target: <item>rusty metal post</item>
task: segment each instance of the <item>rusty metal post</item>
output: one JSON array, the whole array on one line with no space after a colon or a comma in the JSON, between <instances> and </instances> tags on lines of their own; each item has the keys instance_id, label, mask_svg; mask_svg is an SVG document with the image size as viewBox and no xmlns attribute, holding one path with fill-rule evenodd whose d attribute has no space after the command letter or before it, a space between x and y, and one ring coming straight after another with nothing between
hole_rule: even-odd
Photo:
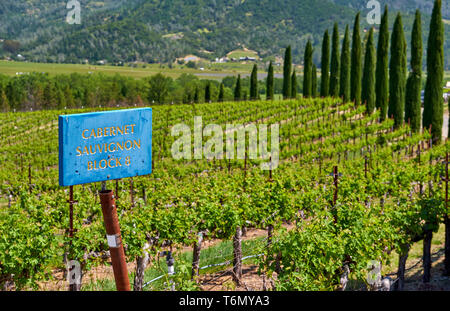
<instances>
[{"instance_id":1,"label":"rusty metal post","mask_svg":"<svg viewBox=\"0 0 450 311\"><path fill-rule=\"evenodd\" d=\"M247 148L245 151L245 155L244 170L244 179L246 178L247 172L247 156L248 158L247 152Z\"/></svg>"},{"instance_id":2,"label":"rusty metal post","mask_svg":"<svg viewBox=\"0 0 450 311\"><path fill-rule=\"evenodd\" d=\"M107 237L112 263L116 287L118 291L130 291L130 285L128 275L127 267L120 229L117 212L113 191L109 190L103 190L99 193L102 210Z\"/></svg>"},{"instance_id":3,"label":"rusty metal post","mask_svg":"<svg viewBox=\"0 0 450 311\"><path fill-rule=\"evenodd\" d=\"M429 148L427 149L431 149L432 147L433 141L433 137L431 136L431 138L429 140ZM429 133L431 135L432 135L432 124L430 124Z\"/></svg>"},{"instance_id":4,"label":"rusty metal post","mask_svg":"<svg viewBox=\"0 0 450 311\"><path fill-rule=\"evenodd\" d=\"M115 193L117 200L119 197L119 181L117 178L115 181Z\"/></svg>"},{"instance_id":5,"label":"rusty metal post","mask_svg":"<svg viewBox=\"0 0 450 311\"><path fill-rule=\"evenodd\" d=\"M32 181L31 168L31 164L29 164L28 167L28 171L29 187L29 191L31 194L32 190L32 186L31 181Z\"/></svg>"},{"instance_id":6,"label":"rusty metal post","mask_svg":"<svg viewBox=\"0 0 450 311\"><path fill-rule=\"evenodd\" d=\"M323 176L322 175L322 155L320 151L319 156L319 177Z\"/></svg>"},{"instance_id":7,"label":"rusty metal post","mask_svg":"<svg viewBox=\"0 0 450 311\"><path fill-rule=\"evenodd\" d=\"M269 180L272 181L272 158L270 155L270 165L269 176Z\"/></svg>"},{"instance_id":8,"label":"rusty metal post","mask_svg":"<svg viewBox=\"0 0 450 311\"><path fill-rule=\"evenodd\" d=\"M73 195L73 186L70 186L69 191L69 230L69 238L73 239L73 202L74 204ZM72 240L70 240L70 245L72 245Z\"/></svg>"},{"instance_id":9,"label":"rusty metal post","mask_svg":"<svg viewBox=\"0 0 450 311\"><path fill-rule=\"evenodd\" d=\"M134 188L133 179L131 176L130 181L130 187L131 203L131 207L133 208L135 207L134 194Z\"/></svg>"},{"instance_id":10,"label":"rusty metal post","mask_svg":"<svg viewBox=\"0 0 450 311\"><path fill-rule=\"evenodd\" d=\"M449 158L448 151L446 152L445 171L445 203L446 211L444 220L445 226L445 245L444 250L445 248L444 269L444 276L450 276L450 218L448 212L448 184L449 180L448 171Z\"/></svg>"},{"instance_id":11,"label":"rusty metal post","mask_svg":"<svg viewBox=\"0 0 450 311\"><path fill-rule=\"evenodd\" d=\"M421 163L421 147L419 143L418 148L418 152L417 150L418 156L418 162L420 166Z\"/></svg>"},{"instance_id":12,"label":"rusty metal post","mask_svg":"<svg viewBox=\"0 0 450 311\"><path fill-rule=\"evenodd\" d=\"M154 169L155 165L154 164L154 160L155 156L154 158L154 153L152 150L152 169Z\"/></svg>"},{"instance_id":13,"label":"rusty metal post","mask_svg":"<svg viewBox=\"0 0 450 311\"><path fill-rule=\"evenodd\" d=\"M334 180L334 187L335 185L333 200L333 206L335 206L337 201L338 193L338 167L336 166L334 166L333 174Z\"/></svg>"},{"instance_id":14,"label":"rusty metal post","mask_svg":"<svg viewBox=\"0 0 450 311\"><path fill-rule=\"evenodd\" d=\"M448 212L448 182L449 180L448 171L449 155L447 151L446 154L446 170L445 168L446 176L446 192L445 201L446 211Z\"/></svg>"},{"instance_id":15,"label":"rusty metal post","mask_svg":"<svg viewBox=\"0 0 450 311\"><path fill-rule=\"evenodd\" d=\"M368 159L366 155L365 157L365 177L367 180L368 165Z\"/></svg>"},{"instance_id":16,"label":"rusty metal post","mask_svg":"<svg viewBox=\"0 0 450 311\"><path fill-rule=\"evenodd\" d=\"M335 186L333 198L333 208L332 206L333 212L334 224L337 224L337 212L336 208L338 193L338 180L339 176L338 171L338 166L334 166L333 170L334 186Z\"/></svg>"},{"instance_id":17,"label":"rusty metal post","mask_svg":"<svg viewBox=\"0 0 450 311\"><path fill-rule=\"evenodd\" d=\"M69 186L69 200L67 201L69 204L69 228L68 232L69 238L69 252L68 256L69 260L73 260L72 240L73 240L75 229L74 231L73 224L73 210L74 204L78 201L74 201L73 192L73 186ZM69 291L80 291L81 289L81 284L77 284L75 283L73 284L69 284ZM70 271L75 267L69 267L69 273L70 275Z\"/></svg>"}]
</instances>

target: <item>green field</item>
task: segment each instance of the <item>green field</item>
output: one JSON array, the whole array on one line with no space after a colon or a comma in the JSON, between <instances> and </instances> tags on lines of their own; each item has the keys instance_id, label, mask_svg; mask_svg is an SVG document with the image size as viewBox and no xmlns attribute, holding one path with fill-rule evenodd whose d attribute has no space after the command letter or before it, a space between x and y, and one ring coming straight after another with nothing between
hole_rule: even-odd
<instances>
[{"instance_id":1,"label":"green field","mask_svg":"<svg viewBox=\"0 0 450 311\"><path fill-rule=\"evenodd\" d=\"M174 65L170 69L168 65L152 64L148 64L144 65L140 64L136 67L126 66L93 65L71 64L59 64L39 63L4 61L0 61L0 73L13 76L18 73L45 72L51 75L61 74L80 73L86 74L91 73L103 73L109 75L113 75L118 74L135 78L144 78L158 73L162 73L167 76L174 78L178 77L184 73L198 75L202 78L207 79L216 79L221 80L226 75L249 74L254 64L230 63L208 63L204 65L204 70L188 68L186 66ZM200 69L203 64L199 64Z\"/></svg>"},{"instance_id":2,"label":"green field","mask_svg":"<svg viewBox=\"0 0 450 311\"><path fill-rule=\"evenodd\" d=\"M251 57L255 57L253 58L259 59L258 53L254 51L250 50L238 49L239 50L235 50L227 54L229 55L226 55L230 58Z\"/></svg>"},{"instance_id":3,"label":"green field","mask_svg":"<svg viewBox=\"0 0 450 311\"><path fill-rule=\"evenodd\" d=\"M119 74L125 76L141 79L158 73L162 73L167 76L174 78L178 77L184 73L197 75L199 78L220 80L225 76L235 76L239 74L250 74L254 63L241 63L237 62L221 63L211 63L199 64L198 67L204 66L204 70L188 68L182 65L174 65L170 69L168 65L152 64L140 64L136 67L126 66L93 65L71 64L60 64L38 63L7 61L0 61L0 73L5 75L14 76L18 73L45 72L51 75L77 73L81 73L85 74L92 73L102 73L108 75L112 75ZM282 73L282 66L273 68L275 73ZM445 79L450 80L450 71L445 71ZM259 73L263 73L266 71L259 69ZM320 78L320 71L318 75Z\"/></svg>"}]
</instances>

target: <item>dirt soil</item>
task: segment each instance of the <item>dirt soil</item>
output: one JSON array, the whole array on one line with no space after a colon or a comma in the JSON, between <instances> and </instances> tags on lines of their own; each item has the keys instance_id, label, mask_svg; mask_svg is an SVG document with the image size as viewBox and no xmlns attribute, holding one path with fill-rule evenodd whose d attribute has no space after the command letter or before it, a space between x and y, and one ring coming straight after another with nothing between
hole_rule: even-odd
<instances>
[{"instance_id":1,"label":"dirt soil","mask_svg":"<svg viewBox=\"0 0 450 311\"><path fill-rule=\"evenodd\" d=\"M201 279L201 283L206 282L201 286L202 290L229 290L235 287L232 281L232 268L210 275L202 275ZM243 265L243 285L235 290L263 290L263 278L258 276L257 269L258 267L254 265L250 266ZM83 275L82 284L93 283L99 280L113 280L114 278L111 262L110 260L104 265L96 267L87 272ZM53 271L54 281L39 282L40 290L47 291L66 291L68 286L63 271L59 269ZM260 229L248 229L242 240L245 241L268 235L267 231ZM222 240L216 239L204 241L202 247L204 249L219 244ZM178 251L185 252L192 252L192 246L184 246ZM127 263L129 273L135 270L135 262ZM290 231L295 225L293 224L286 224L282 226ZM271 288L271 283L267 281L267 288ZM226 281L230 278L230 282Z\"/></svg>"},{"instance_id":2,"label":"dirt soil","mask_svg":"<svg viewBox=\"0 0 450 311\"><path fill-rule=\"evenodd\" d=\"M231 268L211 274L201 275L200 280L200 288L204 291L256 291L271 290L274 286L273 282L263 276L258 274L258 266L254 265L243 265L243 270L242 285L236 286L232 279L233 272ZM444 253L440 252L432 256L432 281L428 284L423 284L422 280L423 272L422 262L416 265L419 259L408 259L407 269L413 266L415 267L405 273L405 291L450 291L450 277L446 277L442 276L443 271ZM98 280L113 279L113 273L111 264L109 261L106 265L100 266L93 269L83 276L83 283L94 282ZM59 270L55 270L54 274L55 280L47 282L40 283L40 290L49 291L67 291L67 281L65 280L63 271ZM267 235L267 230L262 230L250 229L242 240L247 240ZM220 240L213 240L209 241L205 241L204 248L219 244ZM134 271L135 267L135 262L128 263L128 272ZM192 251L192 247L183 247L180 251ZM284 225L289 229L293 228L293 225ZM395 281L396 277L391 277Z\"/></svg>"},{"instance_id":3,"label":"dirt soil","mask_svg":"<svg viewBox=\"0 0 450 311\"><path fill-rule=\"evenodd\" d=\"M450 277L442 276L444 269L444 255L442 252L432 257L432 267L431 274L432 278L430 284L424 284L422 281L423 273L422 262L405 274L405 291L450 291ZM413 264L417 262L416 260L408 266L413 266Z\"/></svg>"}]
</instances>

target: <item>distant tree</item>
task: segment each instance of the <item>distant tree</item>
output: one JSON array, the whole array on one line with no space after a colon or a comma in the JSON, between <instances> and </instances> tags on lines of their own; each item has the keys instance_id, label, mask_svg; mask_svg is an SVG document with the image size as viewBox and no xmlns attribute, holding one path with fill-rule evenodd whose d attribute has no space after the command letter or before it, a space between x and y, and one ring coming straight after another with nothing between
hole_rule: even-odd
<instances>
[{"instance_id":1,"label":"distant tree","mask_svg":"<svg viewBox=\"0 0 450 311\"><path fill-rule=\"evenodd\" d=\"M242 92L242 98L240 98L244 101L247 101L248 100L248 96L247 91L245 88Z\"/></svg>"},{"instance_id":2,"label":"distant tree","mask_svg":"<svg viewBox=\"0 0 450 311\"><path fill-rule=\"evenodd\" d=\"M326 30L323 37L322 47L321 68L321 82L320 93L321 97L325 97L329 95L329 79L330 57L330 46L328 30Z\"/></svg>"},{"instance_id":3,"label":"distant tree","mask_svg":"<svg viewBox=\"0 0 450 311\"><path fill-rule=\"evenodd\" d=\"M159 73L149 78L148 82L149 86L149 98L148 98L151 103L154 99L154 101L159 104L163 104L165 100L169 93L169 90L172 79L168 77L166 77L160 73Z\"/></svg>"},{"instance_id":4,"label":"distant tree","mask_svg":"<svg viewBox=\"0 0 450 311\"><path fill-rule=\"evenodd\" d=\"M237 79L237 77L233 76L228 76L224 78L223 77L222 82L226 88L234 89L233 88L235 87Z\"/></svg>"},{"instance_id":5,"label":"distant tree","mask_svg":"<svg viewBox=\"0 0 450 311\"><path fill-rule=\"evenodd\" d=\"M293 71L291 85L292 90L291 91L291 98L296 99L297 97L298 90L297 89L297 83L296 70L294 69Z\"/></svg>"},{"instance_id":6,"label":"distant tree","mask_svg":"<svg viewBox=\"0 0 450 311\"><path fill-rule=\"evenodd\" d=\"M273 100L274 98L274 73L272 61L271 61L269 65L268 72L267 82L266 89L266 99L269 100Z\"/></svg>"},{"instance_id":7,"label":"distant tree","mask_svg":"<svg viewBox=\"0 0 450 311\"><path fill-rule=\"evenodd\" d=\"M64 109L64 107L67 107L67 99L65 96L63 89L59 87L56 87L56 107L59 109Z\"/></svg>"},{"instance_id":8,"label":"distant tree","mask_svg":"<svg viewBox=\"0 0 450 311\"><path fill-rule=\"evenodd\" d=\"M218 99L219 102L223 102L224 100L224 84L222 83L221 82L220 87Z\"/></svg>"},{"instance_id":9,"label":"distant tree","mask_svg":"<svg viewBox=\"0 0 450 311\"><path fill-rule=\"evenodd\" d=\"M425 89L424 100L423 125L424 129L428 129L432 126L432 136L434 143L440 143L442 139L443 113L443 98L442 91L444 72L443 65L444 67L444 24L443 26L441 7L442 5L441 0L435 0L430 26L430 30L428 39L427 56L427 77Z\"/></svg>"},{"instance_id":10,"label":"distant tree","mask_svg":"<svg viewBox=\"0 0 450 311\"><path fill-rule=\"evenodd\" d=\"M375 108L375 71L376 54L373 35L374 31L373 26L370 30L366 46L365 58L363 74L362 85L362 93L361 95L362 101L366 106L366 110L367 114L372 114Z\"/></svg>"},{"instance_id":11,"label":"distant tree","mask_svg":"<svg viewBox=\"0 0 450 311\"><path fill-rule=\"evenodd\" d=\"M193 69L197 68L197 66L195 62L191 61L190 60L187 64L186 62L186 66L187 68L191 68Z\"/></svg>"},{"instance_id":12,"label":"distant tree","mask_svg":"<svg viewBox=\"0 0 450 311\"><path fill-rule=\"evenodd\" d=\"M57 97L56 90L53 83L52 82L48 82L44 89L44 100L43 107L46 109L53 109L57 107Z\"/></svg>"},{"instance_id":13,"label":"distant tree","mask_svg":"<svg viewBox=\"0 0 450 311\"><path fill-rule=\"evenodd\" d=\"M83 97L83 102L82 106L87 107L92 107L95 105L94 96L93 92L90 89L86 87L84 90Z\"/></svg>"},{"instance_id":14,"label":"distant tree","mask_svg":"<svg viewBox=\"0 0 450 311\"><path fill-rule=\"evenodd\" d=\"M3 49L7 52L14 54L16 54L20 48L20 43L16 41L12 40L4 40L3 45Z\"/></svg>"},{"instance_id":15,"label":"distant tree","mask_svg":"<svg viewBox=\"0 0 450 311\"><path fill-rule=\"evenodd\" d=\"M251 75L250 84L250 99L253 100L257 100L258 98L258 83L257 70L257 66L256 63L253 67Z\"/></svg>"},{"instance_id":16,"label":"distant tree","mask_svg":"<svg viewBox=\"0 0 450 311\"><path fill-rule=\"evenodd\" d=\"M316 96L317 98L318 90L318 85L317 72L317 68L315 64L313 64L312 67L312 71L311 88L311 97L315 98Z\"/></svg>"},{"instance_id":17,"label":"distant tree","mask_svg":"<svg viewBox=\"0 0 450 311\"><path fill-rule=\"evenodd\" d=\"M347 24L346 28L342 47L341 60L340 83L340 87L339 96L346 102L350 101L350 92L351 94L350 87L350 49L349 28Z\"/></svg>"},{"instance_id":18,"label":"distant tree","mask_svg":"<svg viewBox=\"0 0 450 311\"><path fill-rule=\"evenodd\" d=\"M209 82L208 82L205 87L205 103L209 103L211 100L211 86Z\"/></svg>"},{"instance_id":19,"label":"distant tree","mask_svg":"<svg viewBox=\"0 0 450 311\"><path fill-rule=\"evenodd\" d=\"M64 92L64 96L66 101L66 104L68 108L75 108L75 100L74 100L72 92L69 86L70 85L65 85L63 92Z\"/></svg>"},{"instance_id":20,"label":"distant tree","mask_svg":"<svg viewBox=\"0 0 450 311\"><path fill-rule=\"evenodd\" d=\"M398 12L394 25L391 41L391 57L389 69L390 80L389 83L389 100L388 115L389 117L394 116L394 127L398 128L403 124L404 118L405 93L406 83L406 73L407 69L406 58L406 40L404 35L401 14Z\"/></svg>"},{"instance_id":21,"label":"distant tree","mask_svg":"<svg viewBox=\"0 0 450 311\"><path fill-rule=\"evenodd\" d=\"M196 87L194 93L194 103L199 103L199 89L200 88Z\"/></svg>"},{"instance_id":22,"label":"distant tree","mask_svg":"<svg viewBox=\"0 0 450 311\"><path fill-rule=\"evenodd\" d=\"M182 87L190 87L194 84L199 80L196 76L192 74L182 73L176 80L177 83Z\"/></svg>"},{"instance_id":23,"label":"distant tree","mask_svg":"<svg viewBox=\"0 0 450 311\"><path fill-rule=\"evenodd\" d=\"M242 97L241 90L241 78L239 74L236 83L235 89L234 96L235 101L240 101Z\"/></svg>"},{"instance_id":24,"label":"distant tree","mask_svg":"<svg viewBox=\"0 0 450 311\"><path fill-rule=\"evenodd\" d=\"M0 112L8 112L9 110L9 102L4 89L1 86L0 89Z\"/></svg>"},{"instance_id":25,"label":"distant tree","mask_svg":"<svg viewBox=\"0 0 450 311\"><path fill-rule=\"evenodd\" d=\"M307 98L312 96L312 75L313 71L312 69L313 65L312 60L312 55L313 51L311 42L309 39L306 45L304 57L304 67L303 88L303 97Z\"/></svg>"},{"instance_id":26,"label":"distant tree","mask_svg":"<svg viewBox=\"0 0 450 311\"><path fill-rule=\"evenodd\" d=\"M388 6L386 5L384 13L381 21L380 32L378 42L377 52L376 73L376 108L380 110L380 120L383 121L386 119L388 107L389 93L389 73L388 69L389 65L389 36L388 13Z\"/></svg>"},{"instance_id":27,"label":"distant tree","mask_svg":"<svg viewBox=\"0 0 450 311\"><path fill-rule=\"evenodd\" d=\"M361 77L362 71L362 48L360 34L360 11L356 16L354 25L351 55L351 100L356 104L354 105L359 105L361 101L361 85L362 81Z\"/></svg>"},{"instance_id":28,"label":"distant tree","mask_svg":"<svg viewBox=\"0 0 450 311\"><path fill-rule=\"evenodd\" d=\"M333 97L339 97L340 62L339 49L339 32L338 25L339 24L335 23L333 31L332 44L331 65L330 76L330 80L329 95Z\"/></svg>"},{"instance_id":29,"label":"distant tree","mask_svg":"<svg viewBox=\"0 0 450 311\"><path fill-rule=\"evenodd\" d=\"M284 61L283 85L283 97L286 99L290 97L291 91L291 81L292 61L291 46L288 46L286 49Z\"/></svg>"},{"instance_id":30,"label":"distant tree","mask_svg":"<svg viewBox=\"0 0 450 311\"><path fill-rule=\"evenodd\" d=\"M405 117L405 122L409 122L413 132L419 132L421 127L421 98L422 76L422 63L423 47L422 38L421 15L419 10L416 11L415 20L413 26L411 44L411 70L406 85Z\"/></svg>"},{"instance_id":31,"label":"distant tree","mask_svg":"<svg viewBox=\"0 0 450 311\"><path fill-rule=\"evenodd\" d=\"M183 103L186 104L190 104L192 100L192 96L190 91L186 89L184 90Z\"/></svg>"}]
</instances>

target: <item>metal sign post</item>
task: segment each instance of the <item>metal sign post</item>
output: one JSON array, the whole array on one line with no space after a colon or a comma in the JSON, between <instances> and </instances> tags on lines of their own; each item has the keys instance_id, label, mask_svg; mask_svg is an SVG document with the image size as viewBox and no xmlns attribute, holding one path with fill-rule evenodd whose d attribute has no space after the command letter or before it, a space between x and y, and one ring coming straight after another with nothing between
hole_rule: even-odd
<instances>
[{"instance_id":1,"label":"metal sign post","mask_svg":"<svg viewBox=\"0 0 450 311\"><path fill-rule=\"evenodd\" d=\"M104 221L111 258L117 291L130 291L130 285L122 240L120 230L117 211L113 191L109 190L102 190L100 193L100 199Z\"/></svg>"}]
</instances>

